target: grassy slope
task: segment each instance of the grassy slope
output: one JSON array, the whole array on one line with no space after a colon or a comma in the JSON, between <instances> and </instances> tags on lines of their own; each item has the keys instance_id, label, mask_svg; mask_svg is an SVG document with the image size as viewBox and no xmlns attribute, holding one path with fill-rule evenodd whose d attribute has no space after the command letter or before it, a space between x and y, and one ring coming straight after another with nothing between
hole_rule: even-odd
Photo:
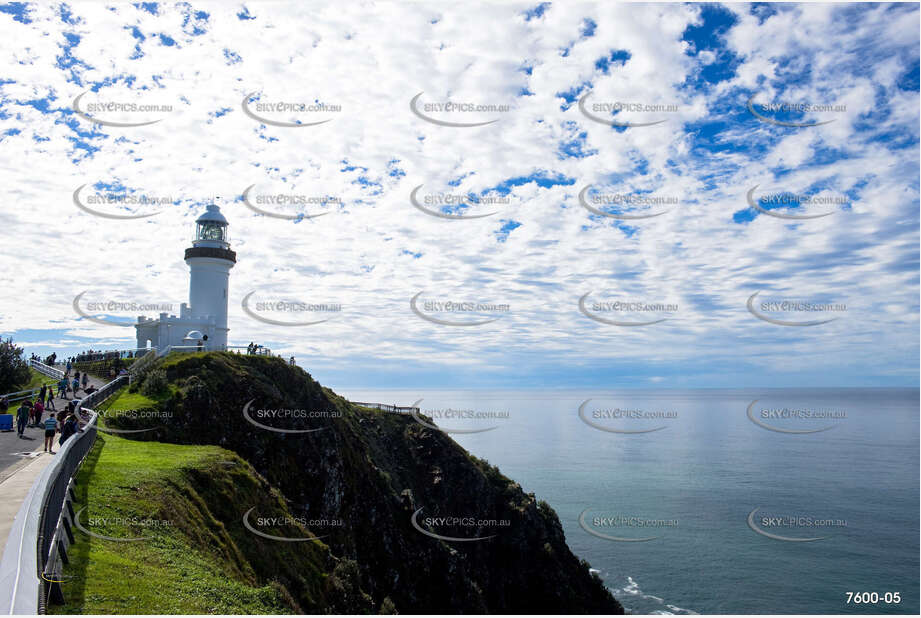
<instances>
[{"instance_id":1,"label":"grassy slope","mask_svg":"<svg viewBox=\"0 0 921 618\"><path fill-rule=\"evenodd\" d=\"M242 513L255 504L262 514L290 516L280 495L234 454L215 446L189 446L132 441L100 433L94 448L78 475L76 510L87 507L80 517L81 524L96 534L121 538L146 537L146 541L120 542L101 539L76 531L77 543L70 549L70 563L64 570L65 606L49 608L56 613L124 614L179 613L298 613L336 605L342 589L354 594L338 575L340 569L321 542L283 543L267 541L248 533L242 525ZM124 392L111 409L138 409L137 395ZM129 525L113 519L152 519L169 525ZM275 572L274 581L261 581L256 573ZM90 518L109 518L103 526ZM295 603L289 591L299 598L306 606Z\"/></svg>"},{"instance_id":2,"label":"grassy slope","mask_svg":"<svg viewBox=\"0 0 921 618\"><path fill-rule=\"evenodd\" d=\"M56 383L56 381L49 377L42 374L30 367L30 379L28 383L22 386L19 390L23 390L35 388L39 388L44 384L51 385Z\"/></svg>"},{"instance_id":3,"label":"grassy slope","mask_svg":"<svg viewBox=\"0 0 921 618\"><path fill-rule=\"evenodd\" d=\"M67 605L51 609L57 613L82 613L99 614L122 613L279 613L287 610L279 592L269 586L257 586L250 578L228 577L214 567L214 561L204 548L197 547L174 527L126 526L113 522L107 525L88 526L90 518L149 518L161 521L172 521L158 514L174 487L183 484L184 467L201 467L228 457L217 448L191 448L155 443L136 443L112 436L101 436L78 477L76 509L88 507L81 515L80 522L94 533L115 537L150 537L148 542L114 542L88 536L80 531L70 554L71 563L64 571L65 578L75 577L63 587Z\"/></svg>"},{"instance_id":4,"label":"grassy slope","mask_svg":"<svg viewBox=\"0 0 921 618\"><path fill-rule=\"evenodd\" d=\"M124 389L116 398L111 400L100 409L111 412L131 410L136 410L159 409L161 403L156 400L148 397L138 392L131 393Z\"/></svg>"}]
</instances>

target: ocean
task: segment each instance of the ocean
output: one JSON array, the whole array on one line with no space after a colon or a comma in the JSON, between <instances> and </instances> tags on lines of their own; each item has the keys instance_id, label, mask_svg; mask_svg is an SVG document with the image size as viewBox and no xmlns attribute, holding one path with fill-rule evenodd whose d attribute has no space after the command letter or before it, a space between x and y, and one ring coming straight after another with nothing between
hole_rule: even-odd
<instances>
[{"instance_id":1,"label":"ocean","mask_svg":"<svg viewBox=\"0 0 921 618\"><path fill-rule=\"evenodd\" d=\"M588 561L631 614L745 613L919 613L919 389L835 389L642 390L412 391L345 389L340 393L352 400L417 405L443 429L475 432L451 434L469 452L487 460L556 510L573 553Z\"/></svg>"}]
</instances>

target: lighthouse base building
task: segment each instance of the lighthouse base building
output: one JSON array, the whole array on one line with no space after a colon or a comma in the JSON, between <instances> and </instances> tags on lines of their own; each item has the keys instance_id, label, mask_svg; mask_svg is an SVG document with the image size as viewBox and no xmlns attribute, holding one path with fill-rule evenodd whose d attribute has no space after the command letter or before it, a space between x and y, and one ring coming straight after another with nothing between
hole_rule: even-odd
<instances>
[{"instance_id":1,"label":"lighthouse base building","mask_svg":"<svg viewBox=\"0 0 921 618\"><path fill-rule=\"evenodd\" d=\"M169 347L194 347L206 350L226 350L229 329L227 325L229 274L236 262L236 253L230 249L227 221L216 205L210 205L204 214L196 220L196 232L191 246L185 250L185 261L190 269L189 303L181 303L179 316L162 313L156 318L138 317L136 328L138 348L157 348L161 354Z\"/></svg>"}]
</instances>

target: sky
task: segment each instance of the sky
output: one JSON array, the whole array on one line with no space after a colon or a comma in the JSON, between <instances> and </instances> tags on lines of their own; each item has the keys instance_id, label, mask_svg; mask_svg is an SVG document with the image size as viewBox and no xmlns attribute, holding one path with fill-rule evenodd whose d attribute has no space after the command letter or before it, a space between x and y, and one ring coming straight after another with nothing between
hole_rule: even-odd
<instances>
[{"instance_id":1,"label":"sky","mask_svg":"<svg viewBox=\"0 0 921 618\"><path fill-rule=\"evenodd\" d=\"M258 342L297 362L323 383L334 388L615 388L919 386L919 10L917 4L313 3L0 3L0 158L5 198L0 209L0 334L39 354L135 347L133 320L188 301L188 269L182 258L204 205L217 202L226 216L237 261L230 276L230 343Z\"/></svg>"}]
</instances>

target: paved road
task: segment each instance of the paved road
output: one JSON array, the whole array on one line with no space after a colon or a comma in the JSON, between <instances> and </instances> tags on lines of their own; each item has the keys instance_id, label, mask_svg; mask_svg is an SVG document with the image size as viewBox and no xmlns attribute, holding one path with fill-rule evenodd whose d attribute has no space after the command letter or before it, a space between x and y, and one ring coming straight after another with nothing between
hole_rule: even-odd
<instances>
[{"instance_id":1,"label":"paved road","mask_svg":"<svg viewBox=\"0 0 921 618\"><path fill-rule=\"evenodd\" d=\"M26 427L23 438L19 438L15 430L15 409L18 408L20 402L14 402L7 412L14 414L14 432L0 432L0 483L31 462L33 458L43 456L44 428ZM69 400L54 398L54 404L57 411L66 410ZM99 388L106 382L91 375L88 384ZM53 383L53 378L48 378L47 384ZM43 415L43 419L48 417L48 409ZM55 448L59 447L55 439ZM63 365L56 368L63 369ZM73 394L68 393L71 399ZM82 389L78 395L83 394Z\"/></svg>"}]
</instances>

